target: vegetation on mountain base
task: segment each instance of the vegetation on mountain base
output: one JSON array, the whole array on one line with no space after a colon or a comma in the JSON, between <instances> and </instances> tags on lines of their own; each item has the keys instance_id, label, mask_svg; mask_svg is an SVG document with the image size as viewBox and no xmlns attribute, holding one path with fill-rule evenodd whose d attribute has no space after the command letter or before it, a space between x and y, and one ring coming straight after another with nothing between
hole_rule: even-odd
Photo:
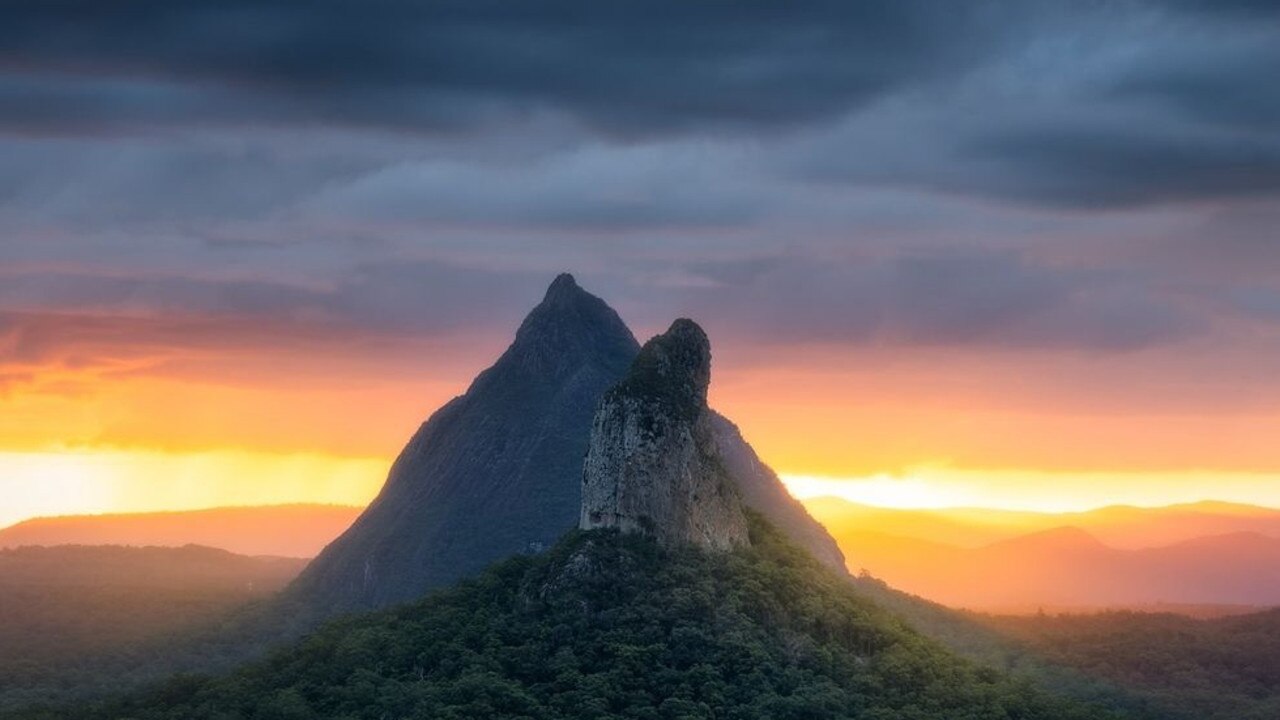
<instances>
[{"instance_id":1,"label":"vegetation on mountain base","mask_svg":"<svg viewBox=\"0 0 1280 720\"><path fill-rule=\"evenodd\" d=\"M150 692L106 704L33 714L28 717L233 719L375 718L868 718L874 720L986 719L1063 720L1111 717L1103 712L1047 695L1030 685L959 659L854 591L850 584L786 542L760 519L752 518L752 546L729 553L708 553L691 548L663 549L641 537L604 531L574 532L546 554L513 558L454 588L397 609L336 621L289 649L223 678L182 677Z\"/></svg>"}]
</instances>

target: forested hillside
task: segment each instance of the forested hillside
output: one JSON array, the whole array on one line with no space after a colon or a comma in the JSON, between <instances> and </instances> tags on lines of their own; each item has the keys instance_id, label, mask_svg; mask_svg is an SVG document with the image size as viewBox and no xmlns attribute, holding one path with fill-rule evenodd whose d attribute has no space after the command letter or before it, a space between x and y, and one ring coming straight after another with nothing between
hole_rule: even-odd
<instances>
[{"instance_id":1,"label":"forested hillside","mask_svg":"<svg viewBox=\"0 0 1280 720\"><path fill-rule=\"evenodd\" d=\"M1062 720L1111 717L1107 713L1046 695L1030 685L961 660L885 611L757 520L751 530L752 547L725 554L686 548L667 551L640 537L607 531L575 532L545 555L516 557L457 587L399 609L337 621L288 650L221 679L179 678L152 692L101 705L27 714L44 718L384 718L786 718L819 717Z\"/></svg>"}]
</instances>

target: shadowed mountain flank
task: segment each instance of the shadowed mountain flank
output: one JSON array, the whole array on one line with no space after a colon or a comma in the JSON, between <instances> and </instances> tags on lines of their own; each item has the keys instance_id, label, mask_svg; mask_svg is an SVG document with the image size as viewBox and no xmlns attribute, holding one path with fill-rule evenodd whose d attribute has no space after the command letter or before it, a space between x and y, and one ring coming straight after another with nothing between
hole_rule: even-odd
<instances>
[{"instance_id":1,"label":"shadowed mountain flank","mask_svg":"<svg viewBox=\"0 0 1280 720\"><path fill-rule=\"evenodd\" d=\"M470 574L503 557L548 547L574 524L580 501L578 481L592 417L601 394L624 375L639 347L620 317L599 298L581 289L570 275L562 274L550 285L542 302L526 316L512 344L495 364L477 377L465 394L449 402L424 423L395 461L380 495L345 533L327 547L290 589L291 594L326 612L379 607L414 598Z\"/></svg>"},{"instance_id":2,"label":"shadowed mountain flank","mask_svg":"<svg viewBox=\"0 0 1280 720\"><path fill-rule=\"evenodd\" d=\"M760 461L732 424L706 407L706 391L710 376L710 349L702 330L690 320L676 323L682 342L666 348L662 357L642 351L627 327L607 303L581 289L570 275L562 274L550 285L543 301L528 314L507 351L475 380L465 394L444 405L419 430L397 458L380 495L342 536L329 545L291 587L287 596L324 615L396 604L449 584L509 555L542 550L580 521L583 469L595 415L606 393L646 393L673 417L697 417L697 442L684 448L709 453L708 460L747 506L759 512L830 567L844 569L843 560L833 540L784 489L774 473ZM746 537L741 516L734 532L724 536L722 545L733 545L732 536Z\"/></svg>"}]
</instances>

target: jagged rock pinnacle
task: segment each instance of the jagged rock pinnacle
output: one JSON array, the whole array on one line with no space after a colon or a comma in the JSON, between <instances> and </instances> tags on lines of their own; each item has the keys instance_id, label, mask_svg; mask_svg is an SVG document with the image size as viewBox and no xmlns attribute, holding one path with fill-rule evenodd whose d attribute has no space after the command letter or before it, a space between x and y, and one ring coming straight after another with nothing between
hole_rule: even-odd
<instances>
[{"instance_id":1,"label":"jagged rock pinnacle","mask_svg":"<svg viewBox=\"0 0 1280 720\"><path fill-rule=\"evenodd\" d=\"M514 341L495 367L518 368L529 379L561 378L576 371L582 357L634 355L636 342L616 312L602 300L581 288L570 273L562 273L553 280L540 303L528 314L518 329Z\"/></svg>"},{"instance_id":2,"label":"jagged rock pinnacle","mask_svg":"<svg viewBox=\"0 0 1280 720\"><path fill-rule=\"evenodd\" d=\"M747 523L739 493L721 457L706 399L710 376L710 344L703 330L691 320L679 319L665 333L650 340L642 348L626 377L605 395L596 414L584 467L580 527L587 529L604 527L648 534L665 543L688 543L721 550L747 543Z\"/></svg>"},{"instance_id":3,"label":"jagged rock pinnacle","mask_svg":"<svg viewBox=\"0 0 1280 720\"><path fill-rule=\"evenodd\" d=\"M686 414L706 406L710 374L711 351L709 341L704 331L692 320L682 318L676 320L665 333L650 340L643 346L630 371L614 392L646 396L655 401L664 402Z\"/></svg>"},{"instance_id":4,"label":"jagged rock pinnacle","mask_svg":"<svg viewBox=\"0 0 1280 720\"><path fill-rule=\"evenodd\" d=\"M544 302L554 302L563 299L570 298L577 294L585 292L577 283L574 277L569 273L562 273L557 275L549 286L544 297Z\"/></svg>"}]
</instances>

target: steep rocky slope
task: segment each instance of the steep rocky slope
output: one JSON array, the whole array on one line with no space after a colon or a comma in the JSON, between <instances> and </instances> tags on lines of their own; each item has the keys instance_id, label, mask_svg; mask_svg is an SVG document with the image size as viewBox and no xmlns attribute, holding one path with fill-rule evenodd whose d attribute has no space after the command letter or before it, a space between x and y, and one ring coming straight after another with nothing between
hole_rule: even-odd
<instances>
[{"instance_id":1,"label":"steep rocky slope","mask_svg":"<svg viewBox=\"0 0 1280 720\"><path fill-rule=\"evenodd\" d=\"M762 462L732 422L707 407L707 393L711 378L711 347L705 332L693 321L680 318L665 333L648 341L625 378L605 395L595 419L583 474L583 506L578 527L585 529L608 527L644 532L663 542L690 542L701 547L724 549L744 544L746 536L744 510L758 512L827 567L844 573L844 558L833 539L786 490L776 474Z\"/></svg>"},{"instance_id":2,"label":"steep rocky slope","mask_svg":"<svg viewBox=\"0 0 1280 720\"><path fill-rule=\"evenodd\" d=\"M747 522L740 493L721 456L706 398L710 377L711 352L707 336L695 322L681 318L667 332L645 343L625 380L606 393L593 422L591 440L583 468L581 529L610 528L647 534L665 544L685 542L707 548L726 549L747 543Z\"/></svg>"},{"instance_id":3,"label":"steep rocky slope","mask_svg":"<svg viewBox=\"0 0 1280 720\"><path fill-rule=\"evenodd\" d=\"M547 547L575 523L579 502L578 478L594 409L601 394L623 376L639 347L619 315L565 274L554 279L541 303L528 314L511 345L495 364L477 377L465 394L444 405L421 427L396 460L380 494L349 530L326 548L290 589L290 595L328 613L383 606L419 597L424 591L448 584L504 557Z\"/></svg>"}]
</instances>

